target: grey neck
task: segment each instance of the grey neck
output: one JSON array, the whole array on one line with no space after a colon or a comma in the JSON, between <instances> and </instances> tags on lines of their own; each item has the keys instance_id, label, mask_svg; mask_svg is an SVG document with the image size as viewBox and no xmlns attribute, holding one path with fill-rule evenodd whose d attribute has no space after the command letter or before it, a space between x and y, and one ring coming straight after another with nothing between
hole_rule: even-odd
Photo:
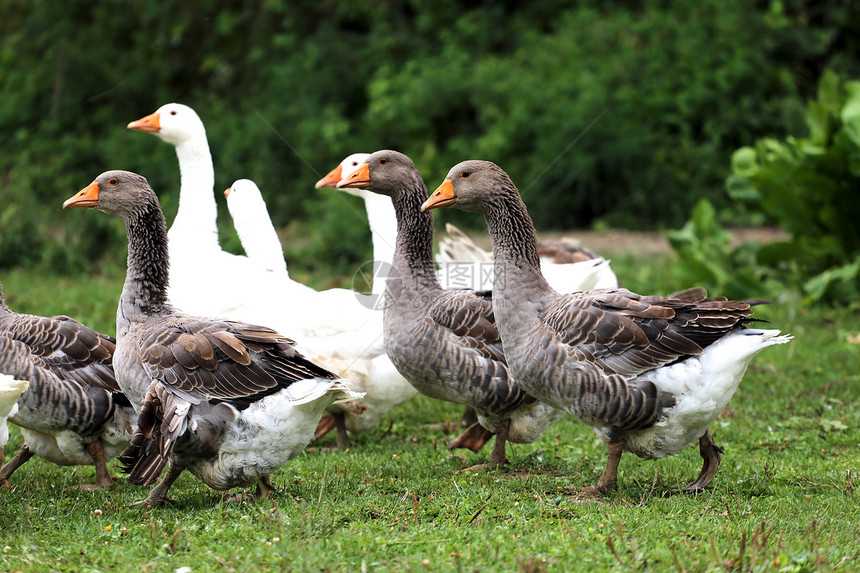
<instances>
[{"instance_id":1,"label":"grey neck","mask_svg":"<svg viewBox=\"0 0 860 573\"><path fill-rule=\"evenodd\" d=\"M484 213L492 241L495 264L494 293L501 294L513 287L523 289L531 300L552 291L541 273L536 231L528 214L527 209L514 186L501 186L494 192L492 201L486 206Z\"/></svg>"},{"instance_id":2,"label":"grey neck","mask_svg":"<svg viewBox=\"0 0 860 573\"><path fill-rule=\"evenodd\" d=\"M436 277L432 253L434 232L432 213L420 211L420 206L427 194L423 181L418 177L392 199L397 219L397 236L393 261L394 273L400 281L393 281L389 288L399 288L393 283L402 282L400 288L411 290L432 291L442 290Z\"/></svg>"},{"instance_id":3,"label":"grey neck","mask_svg":"<svg viewBox=\"0 0 860 573\"><path fill-rule=\"evenodd\" d=\"M120 300L117 316L117 337L127 334L130 322L144 316L150 316L170 309L167 297L168 275L168 245L163 214L154 197L152 201L143 206L126 220L129 248L127 262L127 274Z\"/></svg>"}]
</instances>

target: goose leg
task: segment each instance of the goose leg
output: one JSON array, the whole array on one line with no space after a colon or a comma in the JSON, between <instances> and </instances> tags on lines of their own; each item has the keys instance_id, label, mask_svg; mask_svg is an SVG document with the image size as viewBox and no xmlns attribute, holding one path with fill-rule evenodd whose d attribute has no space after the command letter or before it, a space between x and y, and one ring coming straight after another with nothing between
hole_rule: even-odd
<instances>
[{"instance_id":1,"label":"goose leg","mask_svg":"<svg viewBox=\"0 0 860 573\"><path fill-rule=\"evenodd\" d=\"M716 444L708 429L699 439L700 454L703 459L703 467L697 479L688 485L684 491L689 492L700 492L704 490L712 480L721 462L721 455L725 449Z\"/></svg>"},{"instance_id":2,"label":"goose leg","mask_svg":"<svg viewBox=\"0 0 860 573\"><path fill-rule=\"evenodd\" d=\"M131 505L139 505L143 504L152 505L163 505L166 503L174 503L166 495L169 489L174 482L184 470L184 468L171 463L165 476L156 486L152 488L146 499L136 502Z\"/></svg>"},{"instance_id":3,"label":"goose leg","mask_svg":"<svg viewBox=\"0 0 860 573\"><path fill-rule=\"evenodd\" d=\"M324 436L329 432L336 427L334 417L330 414L326 413L322 415L314 434L314 439L318 439Z\"/></svg>"},{"instance_id":4,"label":"goose leg","mask_svg":"<svg viewBox=\"0 0 860 573\"><path fill-rule=\"evenodd\" d=\"M493 433L485 429L478 423L474 423L465 431L459 436L450 442L448 448L451 450L459 448L466 448L476 453L480 451L493 435Z\"/></svg>"},{"instance_id":5,"label":"goose leg","mask_svg":"<svg viewBox=\"0 0 860 573\"><path fill-rule=\"evenodd\" d=\"M351 444L345 424L345 415L342 411L335 414L333 414L337 435L337 447L341 450L349 448Z\"/></svg>"},{"instance_id":6,"label":"goose leg","mask_svg":"<svg viewBox=\"0 0 860 573\"><path fill-rule=\"evenodd\" d=\"M466 406L461 417L460 426L463 428L468 428L474 424L478 422L477 414L474 408L470 406Z\"/></svg>"},{"instance_id":7,"label":"goose leg","mask_svg":"<svg viewBox=\"0 0 860 573\"><path fill-rule=\"evenodd\" d=\"M247 501L251 500L270 499L275 490L268 476L259 477L258 479L255 492L253 494L248 492L240 493L225 499L225 503L234 503Z\"/></svg>"},{"instance_id":8,"label":"goose leg","mask_svg":"<svg viewBox=\"0 0 860 573\"><path fill-rule=\"evenodd\" d=\"M109 488L113 486L113 477L110 475L105 458L103 447L100 438L86 445L86 449L94 459L94 465L96 472L96 483L92 484L82 484L74 487L86 490L92 490L105 488Z\"/></svg>"},{"instance_id":9,"label":"goose leg","mask_svg":"<svg viewBox=\"0 0 860 573\"><path fill-rule=\"evenodd\" d=\"M493 451L490 457L489 464L493 466L503 465L509 463L509 462L506 456L506 446L508 433L510 424L510 420L506 420L499 424L496 435L496 439Z\"/></svg>"},{"instance_id":10,"label":"goose leg","mask_svg":"<svg viewBox=\"0 0 860 573\"><path fill-rule=\"evenodd\" d=\"M472 466L460 471L465 472L475 471L479 469L491 469L509 463L506 457L506 446L510 420L506 420L498 425L496 436L496 441L492 452L488 462ZM483 430L490 435L489 431Z\"/></svg>"},{"instance_id":11,"label":"goose leg","mask_svg":"<svg viewBox=\"0 0 860 573\"><path fill-rule=\"evenodd\" d=\"M0 486L7 487L11 487L11 486L8 480L14 472L31 458L33 457L33 453L26 444L23 444L16 455L0 468Z\"/></svg>"},{"instance_id":12,"label":"goose leg","mask_svg":"<svg viewBox=\"0 0 860 573\"><path fill-rule=\"evenodd\" d=\"M624 439L611 441L607 444L608 454L607 462L604 471L597 484L583 488L586 493L599 494L608 489L616 487L617 475L617 469L620 462L623 451Z\"/></svg>"},{"instance_id":13,"label":"goose leg","mask_svg":"<svg viewBox=\"0 0 860 573\"><path fill-rule=\"evenodd\" d=\"M256 498L261 499L270 499L275 490L268 476L264 476L259 478L256 491Z\"/></svg>"},{"instance_id":14,"label":"goose leg","mask_svg":"<svg viewBox=\"0 0 860 573\"><path fill-rule=\"evenodd\" d=\"M323 415L315 430L314 439L319 439L325 435L333 429L336 429L337 435L337 449L345 449L350 447L351 443L348 436L345 424L345 413L340 411L332 414L327 413Z\"/></svg>"}]
</instances>

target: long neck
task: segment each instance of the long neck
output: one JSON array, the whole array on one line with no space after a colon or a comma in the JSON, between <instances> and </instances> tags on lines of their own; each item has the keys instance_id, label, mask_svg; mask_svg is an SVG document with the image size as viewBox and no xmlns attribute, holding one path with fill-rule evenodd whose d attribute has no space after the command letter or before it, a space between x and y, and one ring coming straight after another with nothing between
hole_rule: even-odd
<instances>
[{"instance_id":1,"label":"long neck","mask_svg":"<svg viewBox=\"0 0 860 573\"><path fill-rule=\"evenodd\" d=\"M508 185L496 190L491 201L486 205L484 213L492 240L495 269L494 291L502 293L509 286L531 291L528 295L533 296L539 291L549 291L550 288L541 274L536 231L528 214L527 209L515 187Z\"/></svg>"},{"instance_id":2,"label":"long neck","mask_svg":"<svg viewBox=\"0 0 860 573\"><path fill-rule=\"evenodd\" d=\"M397 218L393 203L389 197L370 192L363 194L372 238L373 250L373 257L375 264L380 266L380 273L374 272L374 279L372 287L372 294L380 294L384 292L388 266L393 263L397 232Z\"/></svg>"},{"instance_id":3,"label":"long neck","mask_svg":"<svg viewBox=\"0 0 860 573\"><path fill-rule=\"evenodd\" d=\"M117 319L117 332L119 337L127 331L129 322L143 315L153 315L170 307L167 298L168 274L168 245L163 214L154 197L151 201L144 205L130 217L126 221L129 246L127 262L127 274L120 301Z\"/></svg>"},{"instance_id":4,"label":"long neck","mask_svg":"<svg viewBox=\"0 0 860 573\"><path fill-rule=\"evenodd\" d=\"M260 206L259 217L247 218L234 218L234 225L247 257L254 262L273 272L286 273L287 267L284 257L282 245L264 204Z\"/></svg>"},{"instance_id":5,"label":"long neck","mask_svg":"<svg viewBox=\"0 0 860 573\"><path fill-rule=\"evenodd\" d=\"M395 195L393 201L397 222L397 236L393 261L393 267L401 277L411 279L413 286L434 289L442 289L436 278L432 252L434 230L432 213L420 211L420 206L427 194L426 186L417 174L408 186Z\"/></svg>"},{"instance_id":6,"label":"long neck","mask_svg":"<svg viewBox=\"0 0 860 573\"><path fill-rule=\"evenodd\" d=\"M217 207L214 196L214 166L205 133L202 137L192 137L176 145L176 150L181 176L181 187L178 211L171 227L171 237L180 234L185 238L193 238L198 241L218 245L217 218Z\"/></svg>"}]
</instances>

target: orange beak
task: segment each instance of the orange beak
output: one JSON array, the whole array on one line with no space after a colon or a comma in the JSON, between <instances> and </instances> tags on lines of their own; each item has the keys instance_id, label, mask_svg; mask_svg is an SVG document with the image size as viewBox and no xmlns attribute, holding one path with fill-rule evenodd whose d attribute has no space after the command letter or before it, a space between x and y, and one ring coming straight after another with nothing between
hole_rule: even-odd
<instances>
[{"instance_id":1,"label":"orange beak","mask_svg":"<svg viewBox=\"0 0 860 573\"><path fill-rule=\"evenodd\" d=\"M445 207L456 203L456 199L452 182L450 179L446 179L422 205L420 210L423 212L430 209Z\"/></svg>"},{"instance_id":2,"label":"orange beak","mask_svg":"<svg viewBox=\"0 0 860 573\"><path fill-rule=\"evenodd\" d=\"M227 199L228 198L232 190L232 187L228 188L224 191L224 195Z\"/></svg>"},{"instance_id":3,"label":"orange beak","mask_svg":"<svg viewBox=\"0 0 860 573\"><path fill-rule=\"evenodd\" d=\"M132 122L127 125L127 128L146 132L158 133L161 129L160 124L160 113L154 113Z\"/></svg>"},{"instance_id":4,"label":"orange beak","mask_svg":"<svg viewBox=\"0 0 860 573\"><path fill-rule=\"evenodd\" d=\"M99 189L98 183L94 181L89 185L68 199L63 204L63 208L72 207L93 207L98 205Z\"/></svg>"},{"instance_id":5,"label":"orange beak","mask_svg":"<svg viewBox=\"0 0 860 573\"><path fill-rule=\"evenodd\" d=\"M342 179L342 166L338 165L335 169L332 170L315 184L315 189L326 188L336 188L337 183Z\"/></svg>"},{"instance_id":6,"label":"orange beak","mask_svg":"<svg viewBox=\"0 0 860 573\"><path fill-rule=\"evenodd\" d=\"M369 163L363 163L346 178L337 183L336 188L364 188L370 186L371 182L369 171Z\"/></svg>"}]
</instances>

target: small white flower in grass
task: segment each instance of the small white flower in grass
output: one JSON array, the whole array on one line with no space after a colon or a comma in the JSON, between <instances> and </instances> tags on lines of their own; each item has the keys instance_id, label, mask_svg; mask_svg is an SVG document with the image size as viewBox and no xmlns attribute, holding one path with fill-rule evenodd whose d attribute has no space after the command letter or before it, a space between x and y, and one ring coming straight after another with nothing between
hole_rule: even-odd
<instances>
[{"instance_id":1,"label":"small white flower in grass","mask_svg":"<svg viewBox=\"0 0 860 573\"><path fill-rule=\"evenodd\" d=\"M94 515L98 515L97 516L102 514L102 510L98 509L94 510Z\"/></svg>"}]
</instances>

